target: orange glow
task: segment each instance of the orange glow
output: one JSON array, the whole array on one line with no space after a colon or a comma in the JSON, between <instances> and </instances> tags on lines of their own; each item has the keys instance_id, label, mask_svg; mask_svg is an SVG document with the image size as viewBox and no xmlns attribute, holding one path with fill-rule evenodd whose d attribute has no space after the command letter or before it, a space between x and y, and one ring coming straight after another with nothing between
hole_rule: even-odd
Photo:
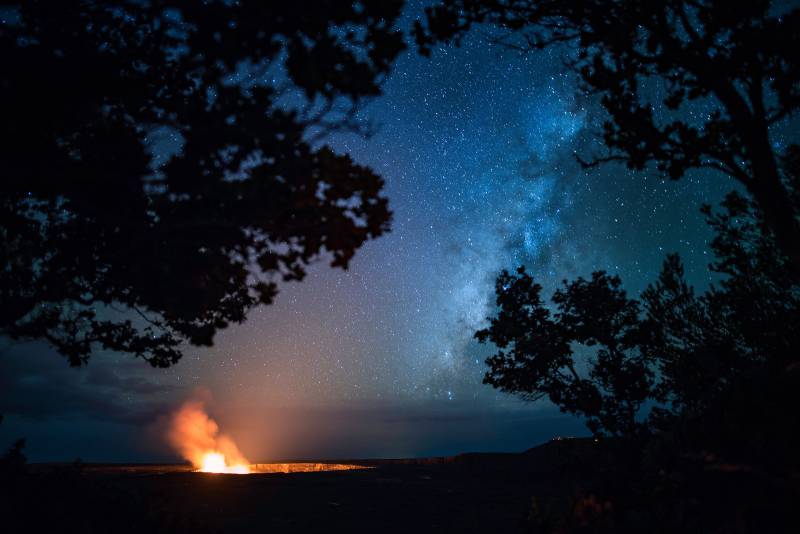
<instances>
[{"instance_id":1,"label":"orange glow","mask_svg":"<svg viewBox=\"0 0 800 534\"><path fill-rule=\"evenodd\" d=\"M199 471L203 472L216 473L241 474L249 474L250 470L249 466L244 464L227 465L225 457L222 453L214 452L204 454Z\"/></svg>"},{"instance_id":2,"label":"orange glow","mask_svg":"<svg viewBox=\"0 0 800 534\"><path fill-rule=\"evenodd\" d=\"M221 453L206 453L202 460L202 464L200 470L206 472L225 472L227 467L225 462L225 458Z\"/></svg>"},{"instance_id":3,"label":"orange glow","mask_svg":"<svg viewBox=\"0 0 800 534\"><path fill-rule=\"evenodd\" d=\"M374 467L352 464L322 463L300 462L292 462L288 463L266 463L250 464L250 473L283 473L287 474L294 473L320 472L331 471L356 470L362 470L373 469Z\"/></svg>"},{"instance_id":4,"label":"orange glow","mask_svg":"<svg viewBox=\"0 0 800 534\"><path fill-rule=\"evenodd\" d=\"M242 454L231 438L219 432L219 427L216 422L207 415L202 404L198 402L187 402L173 416L170 430L169 439L172 444L184 458L190 461L196 470L203 472L238 474L248 474L250 470L248 461Z\"/></svg>"}]
</instances>

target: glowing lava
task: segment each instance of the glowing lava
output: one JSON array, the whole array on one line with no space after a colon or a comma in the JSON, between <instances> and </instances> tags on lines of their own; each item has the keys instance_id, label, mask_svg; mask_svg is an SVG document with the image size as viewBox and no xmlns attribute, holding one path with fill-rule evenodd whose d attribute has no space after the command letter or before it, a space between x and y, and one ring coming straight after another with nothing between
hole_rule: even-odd
<instances>
[{"instance_id":1,"label":"glowing lava","mask_svg":"<svg viewBox=\"0 0 800 534\"><path fill-rule=\"evenodd\" d=\"M222 453L214 452L204 454L199 471L203 472L216 473L243 474L248 474L250 470L248 465L234 465L228 466L226 462L225 457Z\"/></svg>"},{"instance_id":2,"label":"glowing lava","mask_svg":"<svg viewBox=\"0 0 800 534\"><path fill-rule=\"evenodd\" d=\"M216 422L207 415L201 402L192 401L185 404L173 416L169 435L169 439L172 444L198 471L215 473L246 474L250 472L249 463L242 454L231 438L219 433L219 427Z\"/></svg>"}]
</instances>

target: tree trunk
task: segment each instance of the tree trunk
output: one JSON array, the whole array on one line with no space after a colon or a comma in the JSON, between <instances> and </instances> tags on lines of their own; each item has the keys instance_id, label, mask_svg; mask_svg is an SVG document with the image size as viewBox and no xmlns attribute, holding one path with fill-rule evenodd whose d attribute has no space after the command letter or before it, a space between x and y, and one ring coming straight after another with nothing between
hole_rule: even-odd
<instances>
[{"instance_id":1,"label":"tree trunk","mask_svg":"<svg viewBox=\"0 0 800 534\"><path fill-rule=\"evenodd\" d=\"M761 124L746 135L753 173L750 183L746 184L748 190L758 205L768 226L773 231L777 245L790 260L793 274L796 279L800 279L800 224L788 192L782 181L773 150L769 143L769 135L765 124Z\"/></svg>"},{"instance_id":2,"label":"tree trunk","mask_svg":"<svg viewBox=\"0 0 800 534\"><path fill-rule=\"evenodd\" d=\"M705 77L700 77L709 85L728 111L734 124L741 133L743 143L751 164L751 175L748 181L742 181L763 215L764 221L774 234L777 246L790 260L790 269L795 280L800 280L800 223L797 218L796 210L782 181L774 151L770 143L769 131L763 101L762 81L760 72L754 72L750 85L750 105L747 104L741 94L723 80Z\"/></svg>"}]
</instances>

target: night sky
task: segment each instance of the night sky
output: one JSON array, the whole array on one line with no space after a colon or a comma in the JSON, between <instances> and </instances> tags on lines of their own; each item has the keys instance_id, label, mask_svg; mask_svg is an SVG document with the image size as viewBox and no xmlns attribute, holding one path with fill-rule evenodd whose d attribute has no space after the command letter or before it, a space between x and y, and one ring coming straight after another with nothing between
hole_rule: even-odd
<instances>
[{"instance_id":1,"label":"night sky","mask_svg":"<svg viewBox=\"0 0 800 534\"><path fill-rule=\"evenodd\" d=\"M479 346L471 337L492 312L494 278L501 269L524 265L548 291L561 281L601 269L620 274L629 292L636 295L656 276L666 252L677 251L685 258L688 279L700 287L709 283L706 228L699 210L702 202L717 202L733 186L728 178L697 172L678 182L663 181L655 172L632 172L613 164L587 173L575 163L574 152L588 156L601 149L597 133L604 117L596 101L577 94L575 77L563 65L564 49L525 55L491 45L481 32L473 32L460 48L437 48L429 60L407 49L384 86L384 95L366 108L362 117L379 125L378 133L367 140L348 134L335 134L327 142L383 175L394 216L392 233L362 247L346 273L319 262L303 282L284 285L274 305L255 310L245 324L222 331L212 349L187 348L182 362L168 370L153 369L140 360L97 352L87 367L75 370L44 344L5 345L0 358L0 448L24 435L30 460L163 461L178 459L162 439L167 415L187 398L205 398L211 412L250 459L387 457L439 455L481 450L521 451L558 435L586 434L580 421L563 415L546 402L527 404L480 384L491 347ZM407 7L405 26L422 12L419 3ZM709 112L701 105L691 113Z\"/></svg>"}]
</instances>

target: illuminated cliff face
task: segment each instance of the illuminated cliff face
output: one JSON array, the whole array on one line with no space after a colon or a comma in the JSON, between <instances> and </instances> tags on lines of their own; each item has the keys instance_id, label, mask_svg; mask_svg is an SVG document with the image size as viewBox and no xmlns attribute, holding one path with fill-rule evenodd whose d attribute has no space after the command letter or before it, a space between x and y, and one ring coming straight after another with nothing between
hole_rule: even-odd
<instances>
[{"instance_id":1,"label":"illuminated cliff face","mask_svg":"<svg viewBox=\"0 0 800 534\"><path fill-rule=\"evenodd\" d=\"M321 463L259 463L249 465L250 473L287 473L310 472L336 471L366 469L373 469L371 467L353 464Z\"/></svg>"}]
</instances>

